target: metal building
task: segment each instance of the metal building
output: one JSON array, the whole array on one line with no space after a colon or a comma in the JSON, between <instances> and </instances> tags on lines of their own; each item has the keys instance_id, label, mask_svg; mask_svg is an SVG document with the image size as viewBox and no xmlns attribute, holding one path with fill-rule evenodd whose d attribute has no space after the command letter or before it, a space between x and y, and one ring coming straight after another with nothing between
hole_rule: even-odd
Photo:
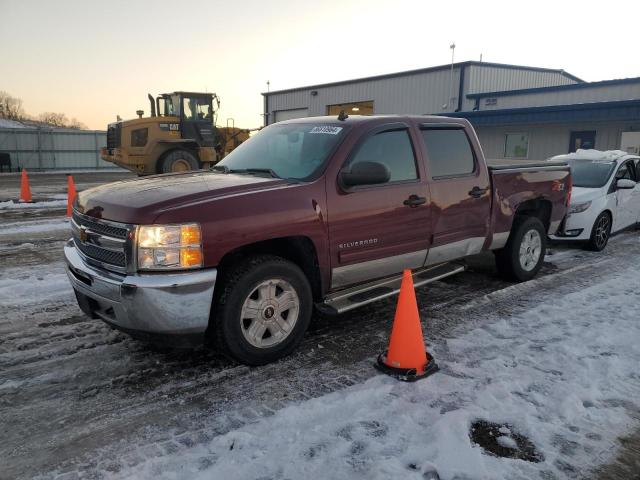
<instances>
[{"instance_id":1,"label":"metal building","mask_svg":"<svg viewBox=\"0 0 640 480\"><path fill-rule=\"evenodd\" d=\"M49 128L40 128L25 126L10 128L4 128L0 127L0 152L10 153L12 170L24 168L31 170L80 169L114 168L113 164L106 162L100 158L100 148L106 145L106 132L102 131Z\"/></svg>"},{"instance_id":2,"label":"metal building","mask_svg":"<svg viewBox=\"0 0 640 480\"><path fill-rule=\"evenodd\" d=\"M298 117L338 114L341 109L350 114L440 114L467 118L476 126L486 157L493 158L540 159L586 147L604 149L622 148L634 151L640 148L640 138L636 132L640 130L640 78L588 83L562 70L482 62L469 61L436 67L265 93L264 98L265 125Z\"/></svg>"}]
</instances>

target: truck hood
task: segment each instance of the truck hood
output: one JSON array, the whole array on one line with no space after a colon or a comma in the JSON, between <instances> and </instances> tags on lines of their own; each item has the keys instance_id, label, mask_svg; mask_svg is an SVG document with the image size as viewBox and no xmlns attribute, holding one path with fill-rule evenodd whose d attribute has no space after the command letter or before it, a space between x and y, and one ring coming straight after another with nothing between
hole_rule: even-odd
<instances>
[{"instance_id":1,"label":"truck hood","mask_svg":"<svg viewBox=\"0 0 640 480\"><path fill-rule=\"evenodd\" d=\"M154 222L158 215L174 208L192 204L197 204L207 200L288 185L285 180L269 178L253 175L242 175L213 172L186 172L184 173L159 175L111 183L92 188L79 193L76 202L76 208L86 215L113 221L136 224L149 224Z\"/></svg>"}]
</instances>

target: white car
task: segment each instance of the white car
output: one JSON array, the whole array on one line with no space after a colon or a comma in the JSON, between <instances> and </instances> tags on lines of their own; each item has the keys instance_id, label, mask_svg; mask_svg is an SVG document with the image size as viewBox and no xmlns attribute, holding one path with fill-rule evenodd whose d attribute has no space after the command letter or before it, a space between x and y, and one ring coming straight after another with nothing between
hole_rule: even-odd
<instances>
[{"instance_id":1,"label":"white car","mask_svg":"<svg viewBox=\"0 0 640 480\"><path fill-rule=\"evenodd\" d=\"M553 161L566 161L571 167L573 186L568 214L556 235L549 237L554 240L567 240L584 242L586 247L591 250L600 251L604 249L611 234L637 224L640 220L640 182L640 157L621 151L579 150L575 153L553 157Z\"/></svg>"}]
</instances>

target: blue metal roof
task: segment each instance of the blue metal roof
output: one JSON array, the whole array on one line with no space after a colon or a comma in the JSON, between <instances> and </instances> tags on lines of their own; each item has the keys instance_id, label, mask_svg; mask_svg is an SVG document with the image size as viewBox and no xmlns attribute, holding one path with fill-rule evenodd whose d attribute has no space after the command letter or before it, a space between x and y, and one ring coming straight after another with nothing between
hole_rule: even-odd
<instances>
[{"instance_id":1,"label":"blue metal roof","mask_svg":"<svg viewBox=\"0 0 640 480\"><path fill-rule=\"evenodd\" d=\"M623 101L599 102L592 103L521 108L448 113L443 115L468 119L474 126L489 125L548 123L585 122L625 121L627 120L640 121L640 100L627 100Z\"/></svg>"},{"instance_id":2,"label":"blue metal roof","mask_svg":"<svg viewBox=\"0 0 640 480\"><path fill-rule=\"evenodd\" d=\"M619 85L634 83L640 83L640 77L632 77L634 78L629 78L609 80L593 82L583 82L573 84L531 88L514 90L474 93L472 94L467 94L466 97L472 99L489 97L508 96L518 95L532 93L543 93L555 91L570 90L580 89L593 87Z\"/></svg>"}]
</instances>

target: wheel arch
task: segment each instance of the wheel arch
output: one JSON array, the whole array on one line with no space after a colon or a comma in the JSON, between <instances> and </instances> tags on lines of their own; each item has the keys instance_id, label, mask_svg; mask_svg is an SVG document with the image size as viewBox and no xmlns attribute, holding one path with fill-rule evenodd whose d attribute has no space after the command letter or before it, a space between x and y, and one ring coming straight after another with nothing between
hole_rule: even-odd
<instances>
[{"instance_id":1,"label":"wheel arch","mask_svg":"<svg viewBox=\"0 0 640 480\"><path fill-rule=\"evenodd\" d=\"M274 255L292 262L301 269L309 281L314 301L319 301L322 297L322 283L316 247L311 239L305 236L287 236L267 240L241 246L225 254L218 265L218 281L225 282L225 277L238 262L252 255Z\"/></svg>"},{"instance_id":2,"label":"wheel arch","mask_svg":"<svg viewBox=\"0 0 640 480\"><path fill-rule=\"evenodd\" d=\"M550 200L543 198L538 198L536 199L526 200L518 205L515 212L511 230L512 230L516 224L517 217L534 217L539 219L542 223L547 233L549 229L552 210L552 204Z\"/></svg>"}]
</instances>

